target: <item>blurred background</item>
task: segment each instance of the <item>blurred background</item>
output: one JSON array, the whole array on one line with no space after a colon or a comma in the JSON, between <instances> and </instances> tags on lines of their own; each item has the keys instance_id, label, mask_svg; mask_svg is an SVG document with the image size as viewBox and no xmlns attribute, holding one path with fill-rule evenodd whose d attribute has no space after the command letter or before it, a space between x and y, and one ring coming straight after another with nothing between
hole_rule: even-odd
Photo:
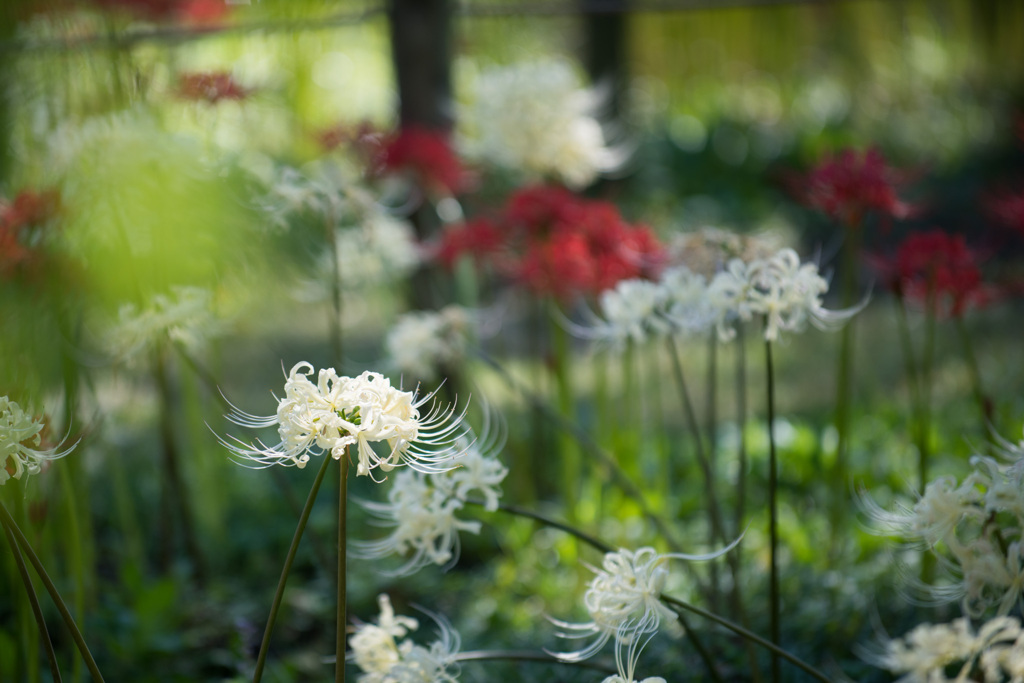
<instances>
[{"instance_id":1,"label":"blurred background","mask_svg":"<svg viewBox=\"0 0 1024 683\"><path fill-rule=\"evenodd\" d=\"M507 424L505 498L596 529L613 545L652 542L641 508L593 472L574 493L564 485L565 470L546 465L552 451L582 449L542 415L554 405L591 433L649 493L650 507L679 521L680 535L707 549L700 483L661 347L624 358L563 337L543 301L518 284L459 264L443 268L436 257L451 226L495 213L514 189L551 175L522 173L487 156L497 86L512 91L516 65L557 65L536 73L585 99L611 156L593 178L555 177L587 197L613 202L626 222L647 226L661 243L708 226L779 235L839 282L845 231L800 198L808 169L846 149L878 149L899 173L901 198L915 208L902 217L866 216L860 245L868 255L889 255L910 232L937 228L966 239L997 295L964 318L974 346L968 358L949 318L941 322L934 350L932 446L936 471L960 472L987 431L973 404L982 385L991 426L1015 442L1024 422L1021 271L1024 238L1024 0L757 1L753 0L445 0L234 2L219 0L3 0L0 29L0 391L48 420L51 442L78 441L76 452L35 477L0 490L69 601L108 681L247 680L277 577L312 471L249 471L232 462L216 435L230 434L223 397L251 414L272 415L285 372L302 359L349 374L376 369L407 385L421 379L397 368L384 340L401 313L459 303L482 313L473 343L505 368L471 355L448 364L442 395L474 395L470 419L478 426L490 405ZM854 656L849 643L873 638L879 623L900 634L923 613L898 599L891 550L862 530L852 509L839 528L827 511L837 436L833 423L837 338L816 333L789 339L780 349L777 435L783 459L786 643L813 661L833 661L854 680L889 680ZM599 561L562 535L494 512L479 536L464 535L461 562L447 574L431 566L411 578L387 579L370 563L349 565L350 614L370 620L380 591L449 616L470 648L554 648L546 615L573 615L589 573L576 560ZM865 482L884 499L905 490L916 469L894 301L867 259L848 262L859 296L873 292L857 331L847 493ZM749 450L748 599L764 600L763 467L767 449L760 346L749 341L747 367L712 341L686 347L693 390L723 452L714 467L725 482L738 478L737 443ZM276 634L269 681L321 681L332 644L333 499L325 493L315 509ZM0 568L0 681L49 681L13 561L4 553ZM460 161L452 183L433 175L447 156L397 161L379 151L399 130L440 131ZM596 674L554 665L466 664L464 680L593 680ZM668 680L682 680L695 656L676 641L651 644ZM711 636L729 680L749 680L740 644ZM591 293L554 303L568 319L597 304ZM571 398L559 373L560 343L574 351ZM751 403L741 421L735 389L741 366ZM364 514L353 506L352 537L373 537ZM381 498L371 481L352 481L352 497ZM55 619L54 640L69 662L73 647ZM912 333L924 334L927 321L912 310ZM763 633L766 616L752 609L752 628ZM78 662L66 679L87 679Z\"/></svg>"}]
</instances>

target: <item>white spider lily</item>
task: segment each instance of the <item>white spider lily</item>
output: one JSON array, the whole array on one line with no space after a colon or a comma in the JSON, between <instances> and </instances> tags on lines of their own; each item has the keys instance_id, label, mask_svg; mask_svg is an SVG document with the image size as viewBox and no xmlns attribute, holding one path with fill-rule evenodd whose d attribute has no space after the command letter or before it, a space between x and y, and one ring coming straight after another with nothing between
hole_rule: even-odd
<instances>
[{"instance_id":1,"label":"white spider lily","mask_svg":"<svg viewBox=\"0 0 1024 683\"><path fill-rule=\"evenodd\" d=\"M438 625L439 637L427 647L415 643L405 636L419 627L416 619L395 615L388 596L383 594L378 597L381 614L376 624L359 624L349 639L350 652L348 656L362 671L357 681L361 683L455 683L458 670L456 659L460 645L459 635L444 617L423 610Z\"/></svg>"},{"instance_id":2,"label":"white spider lily","mask_svg":"<svg viewBox=\"0 0 1024 683\"><path fill-rule=\"evenodd\" d=\"M457 468L443 472L425 475L414 471L399 471L388 494L388 502L359 501L382 526L393 530L387 537L371 541L352 540L354 555L366 559L378 559L394 555L408 557L398 569L386 573L390 575L409 575L430 564L452 567L458 559L460 550L459 532L480 533L481 522L458 519L457 514L464 506L471 491L483 496L485 509L492 511L498 508L501 483L509 470L495 458L488 455L490 448L474 441L459 458Z\"/></svg>"},{"instance_id":3,"label":"white spider lily","mask_svg":"<svg viewBox=\"0 0 1024 683\"><path fill-rule=\"evenodd\" d=\"M592 568L596 574L589 584L583 602L592 621L581 623L573 623L550 619L561 631L559 635L565 638L584 638L596 636L590 644L577 651L552 654L565 662L577 662L593 656L614 636L617 649L657 633L664 619L675 632L681 631L676 614L659 599L668 579L668 559L680 559L694 561L713 559L729 551L738 543L738 539L724 549L703 555L671 554L658 554L652 547L644 547L634 552L623 549L605 554L601 570ZM638 647L629 651L630 672L639 654Z\"/></svg>"},{"instance_id":4,"label":"white spider lily","mask_svg":"<svg viewBox=\"0 0 1024 683\"><path fill-rule=\"evenodd\" d=\"M320 369L317 385L309 381L314 367L306 361L293 366L285 384L285 398L279 401L276 415L265 417L253 416L234 408L227 418L241 427L262 428L277 425L280 441L271 447L260 441L249 444L235 437L219 440L235 455L259 468L278 464L305 467L311 456L328 454L339 460L351 445L357 453L357 475L370 475L375 468L387 472L402 464L425 473L440 472L455 466L457 457L464 451L455 445L467 430L460 423L466 412L457 415L453 404L443 408L433 403L425 415L419 411L434 399L434 391L423 397L392 387L389 380L378 373L366 371L357 377L338 376L333 368ZM380 455L371 444L386 442L386 454Z\"/></svg>"},{"instance_id":5,"label":"white spider lily","mask_svg":"<svg viewBox=\"0 0 1024 683\"><path fill-rule=\"evenodd\" d=\"M0 399L0 485L5 484L10 478L20 479L24 476L40 473L43 463L65 456L73 450L78 442L60 451L60 445L47 449L39 448L42 440L41 435L44 426L41 420L33 418L16 403L3 395Z\"/></svg>"}]
</instances>

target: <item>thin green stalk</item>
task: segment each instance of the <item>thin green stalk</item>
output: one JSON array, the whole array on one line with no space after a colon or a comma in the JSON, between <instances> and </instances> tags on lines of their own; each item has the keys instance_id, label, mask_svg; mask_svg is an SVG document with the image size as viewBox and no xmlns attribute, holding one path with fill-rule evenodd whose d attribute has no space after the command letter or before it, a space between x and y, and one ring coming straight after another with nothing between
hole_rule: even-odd
<instances>
[{"instance_id":1,"label":"thin green stalk","mask_svg":"<svg viewBox=\"0 0 1024 683\"><path fill-rule=\"evenodd\" d=\"M289 573L295 558L298 547L320 488L331 460L330 456L324 455L322 464L316 476L302 512L288 551L272 604L257 660L252 683L257 683L261 680L269 649L269 643L273 629L282 600Z\"/></svg>"},{"instance_id":2,"label":"thin green stalk","mask_svg":"<svg viewBox=\"0 0 1024 683\"><path fill-rule=\"evenodd\" d=\"M777 458L773 427L775 418L774 391L774 374L772 358L772 344L767 339L765 343L766 357L767 393L767 415L769 443L769 503L770 571L770 633L772 642L778 645L780 641L780 603L778 565L777 559L778 537L777 502ZM781 680L780 663L778 653L772 652L772 681L777 683Z\"/></svg>"},{"instance_id":3,"label":"thin green stalk","mask_svg":"<svg viewBox=\"0 0 1024 683\"><path fill-rule=\"evenodd\" d=\"M342 306L341 285L341 270L335 233L333 212L330 212L325 221L325 230L332 260L331 295L332 310L329 319L329 327L331 335L331 344L334 366L340 370L343 360Z\"/></svg>"},{"instance_id":4,"label":"thin green stalk","mask_svg":"<svg viewBox=\"0 0 1024 683\"><path fill-rule=\"evenodd\" d=\"M747 395L746 376L747 352L743 326L739 324L735 341L737 354L735 371L736 387L736 416L739 432L737 492L735 526L734 532L737 536L745 530L745 511L747 467L748 463L746 434L747 412ZM733 576L732 607L742 626L749 626L742 594L741 582L742 576L742 543L729 553L730 566ZM758 665L756 652L751 641L745 640L751 675L753 683L761 683L762 678Z\"/></svg>"},{"instance_id":5,"label":"thin green stalk","mask_svg":"<svg viewBox=\"0 0 1024 683\"><path fill-rule=\"evenodd\" d=\"M67 534L67 540L70 557L70 570L73 578L75 589L72 601L76 613L82 615L86 613L85 603L86 583L85 576L86 570L84 556L82 531L79 522L79 514L78 499L70 467L61 467L58 476L63 498L62 502L66 512ZM76 659L73 663L72 670L72 680L76 683L82 679L81 662Z\"/></svg>"},{"instance_id":6,"label":"thin green stalk","mask_svg":"<svg viewBox=\"0 0 1024 683\"><path fill-rule=\"evenodd\" d=\"M675 378L679 388L684 408L684 412L692 434L695 446L697 459L703 474L707 491L708 518L712 541L716 540L725 541L725 536L720 511L714 486L714 479L709 460L704 448L701 430L687 386L679 356L678 346L675 339L669 335L666 339L670 349Z\"/></svg>"},{"instance_id":7,"label":"thin green stalk","mask_svg":"<svg viewBox=\"0 0 1024 683\"><path fill-rule=\"evenodd\" d=\"M551 313L548 317L552 343L552 366L557 392L557 403L560 414L567 420L574 421L574 398L569 333L555 321L560 314L554 299L547 301ZM559 455L562 466L561 477L565 509L570 520L577 521L576 504L580 497L581 473L580 453L577 445L568 434L563 433L559 441Z\"/></svg>"},{"instance_id":8,"label":"thin green stalk","mask_svg":"<svg viewBox=\"0 0 1024 683\"><path fill-rule=\"evenodd\" d=\"M552 664L561 664L595 670L611 674L617 673L615 669L603 664L589 661L567 662L545 652L535 651L500 650L477 650L458 653L453 660L458 662L477 661L499 661L504 660L542 662Z\"/></svg>"},{"instance_id":9,"label":"thin green stalk","mask_svg":"<svg viewBox=\"0 0 1024 683\"><path fill-rule=\"evenodd\" d=\"M790 662L823 683L831 683L831 679L826 675L794 655L743 627L712 613L674 597L662 594L660 599L669 605L687 610L706 618L763 647L772 652L774 656L783 658Z\"/></svg>"},{"instance_id":10,"label":"thin green stalk","mask_svg":"<svg viewBox=\"0 0 1024 683\"><path fill-rule=\"evenodd\" d=\"M336 638L336 670L335 675L336 683L344 683L345 677L345 661L347 610L347 486L349 464L347 450L339 462L338 538L337 599Z\"/></svg>"},{"instance_id":11,"label":"thin green stalk","mask_svg":"<svg viewBox=\"0 0 1024 683\"><path fill-rule=\"evenodd\" d=\"M928 483L928 472L930 456L930 444L931 400L936 337L937 305L935 288L930 281L926 303L926 322L924 355L921 372L918 440L919 456L919 491L923 494ZM933 581L936 567L935 557L930 553L925 553L922 558L921 571L921 580L927 584Z\"/></svg>"},{"instance_id":12,"label":"thin green stalk","mask_svg":"<svg viewBox=\"0 0 1024 683\"><path fill-rule=\"evenodd\" d=\"M154 361L154 372L161 404L160 409L160 432L161 436L164 474L161 478L167 488L167 494L176 509L174 514L181 520L181 530L186 550L192 562L197 582L202 587L206 577L206 562L195 531L194 518L185 481L181 474L181 455L176 436L177 431L174 422L174 399L168 374L167 359L164 347L156 350Z\"/></svg>"},{"instance_id":13,"label":"thin green stalk","mask_svg":"<svg viewBox=\"0 0 1024 683\"><path fill-rule=\"evenodd\" d=\"M0 522L15 538L25 556L27 556L61 615L94 680L99 683L104 680L86 643L71 614L45 569L26 538L5 506L0 500Z\"/></svg>"},{"instance_id":14,"label":"thin green stalk","mask_svg":"<svg viewBox=\"0 0 1024 683\"><path fill-rule=\"evenodd\" d=\"M855 320L850 320L842 327L837 382L836 413L837 444L832 481L833 485L831 518L834 532L841 526L845 515L846 487L848 463L850 420L852 396L854 340ZM857 214L850 217L846 230L847 241L842 251L842 281L841 292L843 308L848 308L854 304L856 292L856 272L861 239L861 216ZM840 538L840 533L834 533L833 538Z\"/></svg>"},{"instance_id":15,"label":"thin green stalk","mask_svg":"<svg viewBox=\"0 0 1024 683\"><path fill-rule=\"evenodd\" d=\"M717 497L715 483L717 469L716 465L717 455L717 437L716 433L717 421L716 391L717 387L717 355L718 337L717 330L712 329L709 335L708 344L708 358L705 382L706 397L705 401L708 469L710 474L710 480L707 485L709 501ZM708 567L712 590L712 596L717 598L720 590L720 579L717 563ZM724 525L721 514L717 513L719 532L723 534L718 540L724 541ZM714 546L715 540L714 526L709 526L709 544ZM719 606L713 602L709 605L714 611L718 611ZM711 507L718 507L709 503L709 515Z\"/></svg>"},{"instance_id":16,"label":"thin green stalk","mask_svg":"<svg viewBox=\"0 0 1024 683\"><path fill-rule=\"evenodd\" d=\"M50 667L54 683L61 683L62 680L52 641L50 637L34 586L25 564L23 555L13 534L6 524L4 524L4 531L24 586L39 632L40 636Z\"/></svg>"},{"instance_id":17,"label":"thin green stalk","mask_svg":"<svg viewBox=\"0 0 1024 683\"><path fill-rule=\"evenodd\" d=\"M993 416L991 408L985 396L979 367L970 336L962 315L955 315L954 319L970 374L973 394L980 413L982 432L991 437L996 427L992 424Z\"/></svg>"}]
</instances>

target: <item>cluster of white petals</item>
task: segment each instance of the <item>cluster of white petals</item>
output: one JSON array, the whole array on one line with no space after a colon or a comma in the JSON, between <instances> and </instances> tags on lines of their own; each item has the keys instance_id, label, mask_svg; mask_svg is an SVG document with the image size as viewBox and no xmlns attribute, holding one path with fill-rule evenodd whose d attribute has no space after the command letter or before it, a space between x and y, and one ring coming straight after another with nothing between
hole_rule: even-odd
<instances>
[{"instance_id":1,"label":"cluster of white petals","mask_svg":"<svg viewBox=\"0 0 1024 683\"><path fill-rule=\"evenodd\" d=\"M387 537L373 541L353 541L354 554L365 559L376 559L396 555L407 558L400 568L388 573L394 575L408 575L430 564L451 567L458 559L460 546L459 532L480 533L480 522L462 520L456 516L473 494L482 496L485 510L493 511L498 508L501 491L500 486L508 472L507 468L489 453L492 449L475 442L460 455L457 468L429 475L407 469L396 475L386 503L361 501L381 526L393 529Z\"/></svg>"},{"instance_id":2,"label":"cluster of white petals","mask_svg":"<svg viewBox=\"0 0 1024 683\"><path fill-rule=\"evenodd\" d=\"M208 340L223 332L223 323L216 314L212 292L206 288L181 286L172 288L170 294L155 294L144 308L128 303L121 306L116 320L107 331L105 338L108 350L118 360L130 362L151 349L162 340L168 339L182 344L192 351L199 350Z\"/></svg>"},{"instance_id":3,"label":"cluster of white petals","mask_svg":"<svg viewBox=\"0 0 1024 683\"><path fill-rule=\"evenodd\" d=\"M26 475L38 474L44 462L60 458L74 449L75 443L61 452L59 445L50 449L41 448L44 424L24 411L19 404L5 396L0 396L0 485L5 484L10 478L19 479Z\"/></svg>"},{"instance_id":4,"label":"cluster of white petals","mask_svg":"<svg viewBox=\"0 0 1024 683\"><path fill-rule=\"evenodd\" d=\"M962 683L982 680L986 683L999 683L1022 680L1024 673L1024 632L1018 619L1007 617L996 617L981 625L975 634L967 618L961 618L947 624L920 624L904 637L887 641L880 652L867 654L866 659L876 666L902 675L897 683ZM957 671L954 677L947 675L952 671Z\"/></svg>"},{"instance_id":5,"label":"cluster of white petals","mask_svg":"<svg viewBox=\"0 0 1024 683\"><path fill-rule=\"evenodd\" d=\"M561 631L559 635L565 638L595 638L590 644L577 651L553 654L563 661L576 662L594 656L610 639L615 638L616 657L622 659L618 649L626 647L626 666L619 665L620 675L623 680L630 680L642 647L660 628L664 619L670 630L679 635L682 631L676 614L660 600L669 575L667 563L670 559L705 560L718 557L734 547L735 543L722 550L705 555L660 554L650 547L644 547L634 552L623 549L605 554L601 570L594 569L596 574L589 584L584 597L584 603L591 620L582 624L551 620Z\"/></svg>"},{"instance_id":6,"label":"cluster of white petals","mask_svg":"<svg viewBox=\"0 0 1024 683\"><path fill-rule=\"evenodd\" d=\"M961 483L951 476L940 477L928 484L923 495L912 505L897 503L892 510L883 509L866 495L861 495L861 505L870 519L873 530L882 535L897 536L912 545L929 549L940 558L940 566L947 570L944 580L953 579L955 583L925 588L937 600L962 598L964 611L975 618L994 606L998 615L1005 615L1021 604L1024 593L1024 454L1023 445L1009 448L1006 453L1014 459L1008 462L989 456L976 455L971 460L972 470Z\"/></svg>"},{"instance_id":7,"label":"cluster of white petals","mask_svg":"<svg viewBox=\"0 0 1024 683\"><path fill-rule=\"evenodd\" d=\"M387 353L396 368L406 376L419 380L435 379L443 367L457 363L464 357L472 325L471 313L459 305L449 305L439 311L417 311L402 315L389 332L386 339Z\"/></svg>"},{"instance_id":8,"label":"cluster of white petals","mask_svg":"<svg viewBox=\"0 0 1024 683\"><path fill-rule=\"evenodd\" d=\"M621 349L627 342L640 342L666 335L694 336L717 328L720 341L727 342L736 336L736 325L758 318L764 320L764 339L775 342L783 331L801 332L808 322L822 329L834 329L860 310L864 304L841 311L831 311L824 308L822 297L828 291L828 283L820 274L815 263L802 263L794 249L782 248L765 257L748 260L733 258L709 279L685 265L678 265L665 269L657 282L637 279L624 280L600 295L598 313L588 312L589 321L584 325L570 324L572 332L581 337L599 340ZM750 253L760 253L763 244L746 245Z\"/></svg>"},{"instance_id":9,"label":"cluster of white petals","mask_svg":"<svg viewBox=\"0 0 1024 683\"><path fill-rule=\"evenodd\" d=\"M716 310L719 338L723 341L731 340L736 334L735 325L740 322L748 322L756 316L764 317L764 338L768 341L776 341L782 331L801 332L809 322L821 329L834 329L860 310L862 306L840 311L830 311L824 308L822 298L828 289L828 283L819 273L817 265L813 263L801 263L796 251L784 247L771 256L747 261L738 258L730 261L724 270L716 274L708 286L707 295L710 305Z\"/></svg>"},{"instance_id":10,"label":"cluster of white petals","mask_svg":"<svg viewBox=\"0 0 1024 683\"><path fill-rule=\"evenodd\" d=\"M235 455L258 466L285 465L305 466L311 455L329 454L336 459L341 459L351 445L357 453L357 475L369 475L375 468L387 472L402 464L425 473L440 472L455 466L462 449L457 444L465 431L453 405L441 409L435 404L422 416L420 409L434 398L433 392L420 398L416 394L392 387L389 380L381 374L367 371L356 377L339 376L333 368L320 369L315 385L309 378L313 373L313 366L307 362L299 362L291 369L285 384L285 397L279 401L276 415L265 417L252 416L235 408L226 418L238 425L255 429L277 425L280 441L269 447L262 443L248 444L234 437L229 441L221 440ZM385 443L384 455L374 450L373 443Z\"/></svg>"},{"instance_id":11,"label":"cluster of white petals","mask_svg":"<svg viewBox=\"0 0 1024 683\"><path fill-rule=\"evenodd\" d=\"M465 113L473 135L467 155L519 172L532 179L554 177L572 188L582 188L593 182L601 171L610 170L621 163L621 154L608 147L600 124L594 114L602 99L594 91L583 88L572 68L563 61L537 61L486 70L479 74L475 90L475 106Z\"/></svg>"},{"instance_id":12,"label":"cluster of white petals","mask_svg":"<svg viewBox=\"0 0 1024 683\"><path fill-rule=\"evenodd\" d=\"M458 674L456 659L460 645L459 635L443 617L431 614L438 627L440 637L425 648L405 636L419 628L418 620L408 617L395 615L389 598L385 593L377 597L381 613L375 624L362 623L357 626L353 635L349 639L349 659L354 661L362 672L357 679L359 683L454 683Z\"/></svg>"},{"instance_id":13,"label":"cluster of white petals","mask_svg":"<svg viewBox=\"0 0 1024 683\"><path fill-rule=\"evenodd\" d=\"M363 291L374 286L402 280L418 266L422 259L413 228L409 221L378 208L363 213L356 223L335 230L335 252L338 261L337 267L341 285L346 289ZM326 250L316 265L320 282L329 282L333 275L332 255Z\"/></svg>"}]
</instances>

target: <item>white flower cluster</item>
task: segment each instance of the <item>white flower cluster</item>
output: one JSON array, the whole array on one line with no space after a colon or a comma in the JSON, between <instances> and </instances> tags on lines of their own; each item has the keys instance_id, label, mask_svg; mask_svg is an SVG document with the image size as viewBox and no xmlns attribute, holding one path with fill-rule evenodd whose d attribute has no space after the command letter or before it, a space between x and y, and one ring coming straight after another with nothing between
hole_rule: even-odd
<instances>
[{"instance_id":1,"label":"white flower cluster","mask_svg":"<svg viewBox=\"0 0 1024 683\"><path fill-rule=\"evenodd\" d=\"M395 615L389 598L385 593L377 597L381 613L375 624L359 624L349 639L350 652L348 656L362 671L357 680L361 683L455 683L458 672L456 658L460 645L459 635L444 618L431 614L438 627L440 637L427 647L417 644L405 636L410 632L417 630L419 625L417 620L409 617Z\"/></svg>"},{"instance_id":2,"label":"white flower cluster","mask_svg":"<svg viewBox=\"0 0 1024 683\"><path fill-rule=\"evenodd\" d=\"M285 384L285 398L280 400L276 415L265 417L252 416L235 408L226 418L238 425L255 429L278 425L280 442L270 448L258 441L253 446L231 436L231 442L220 439L235 455L261 466L280 464L304 467L311 455L329 454L336 459L342 458L349 446L354 446L358 456L357 475L369 475L374 468L386 472L404 464L426 473L440 472L456 466L462 450L456 445L466 432L461 425L462 415L456 416L454 405L441 409L435 404L426 415L420 415L420 408L433 399L433 392L419 399L414 393L392 387L389 380L380 374L367 371L356 377L339 376L333 368L320 369L316 385L309 378L314 368L309 362L299 362L291 370ZM370 444L380 442L387 443L386 455L379 455Z\"/></svg>"},{"instance_id":3,"label":"white flower cluster","mask_svg":"<svg viewBox=\"0 0 1024 683\"><path fill-rule=\"evenodd\" d=\"M697 335L717 327L720 340L727 342L735 337L737 323L750 321L757 315L765 320L764 336L767 341L776 341L782 331L800 332L808 321L823 329L835 328L861 309L856 307L842 311L829 311L823 307L822 297L829 287L814 263L801 263L795 250L784 248L767 257L748 262L738 258L732 260L710 280L684 266L676 266L665 270L658 282L625 279L599 297L600 315L592 314L593 319L588 326L575 326L573 331L581 336L598 339L620 347L628 341L642 342L650 338L668 334Z\"/></svg>"},{"instance_id":4,"label":"white flower cluster","mask_svg":"<svg viewBox=\"0 0 1024 683\"><path fill-rule=\"evenodd\" d=\"M996 617L985 623L974 633L967 619L962 617L948 624L920 624L903 638L886 641L882 652L867 655L866 659L874 665L903 676L896 683L964 683L968 681L983 681L989 683L1017 682L1024 679L1024 632L1018 619L1007 617ZM951 679L947 674L948 668L960 664L959 672Z\"/></svg>"},{"instance_id":5,"label":"white flower cluster","mask_svg":"<svg viewBox=\"0 0 1024 683\"><path fill-rule=\"evenodd\" d=\"M215 312L213 296L210 290L202 287L172 287L170 294L153 295L145 309L130 303L121 306L116 320L105 335L107 348L113 356L123 362L131 362L165 338L182 344L192 351L201 348L203 344L223 331L223 324Z\"/></svg>"},{"instance_id":6,"label":"white flower cluster","mask_svg":"<svg viewBox=\"0 0 1024 683\"><path fill-rule=\"evenodd\" d=\"M422 261L412 225L407 221L378 208L363 213L356 224L338 229L335 233L335 246L338 262L338 270L342 287L349 290L363 290L376 285L400 280L410 274ZM330 252L325 252L318 262L317 271L323 276L319 281L327 281L334 275Z\"/></svg>"},{"instance_id":7,"label":"white flower cluster","mask_svg":"<svg viewBox=\"0 0 1024 683\"><path fill-rule=\"evenodd\" d=\"M799 332L804 329L808 321L821 329L834 329L861 309L856 307L842 311L829 311L823 307L822 296L828 291L828 283L819 273L817 265L813 263L802 263L796 252L789 248L783 248L770 257L745 261L735 258L709 283L707 295L709 302L718 314L717 327L720 340L727 341L735 337L735 323L749 321L756 315L764 317L764 338L768 341L776 341L781 331Z\"/></svg>"},{"instance_id":8,"label":"white flower cluster","mask_svg":"<svg viewBox=\"0 0 1024 683\"><path fill-rule=\"evenodd\" d=\"M976 455L972 459L973 471L961 482L950 476L941 477L927 484L924 494L913 506L899 505L892 511L882 509L865 495L861 496L862 505L878 533L902 537L912 544L928 548L942 559L941 563L958 582L952 586L928 587L936 599L962 598L964 611L975 618L994 606L998 615L1005 615L1022 603L1024 596L1024 455L1021 444L1009 453L1018 457L1011 464L1002 463L993 457Z\"/></svg>"},{"instance_id":9,"label":"white flower cluster","mask_svg":"<svg viewBox=\"0 0 1024 683\"><path fill-rule=\"evenodd\" d=\"M576 662L592 657L614 636L620 677L624 681L632 681L634 669L642 647L659 629L664 618L670 630L680 635L682 630L677 617L660 599L668 578L667 561L673 558L688 560L704 560L716 558L734 547L735 543L720 551L704 555L658 554L652 547L644 547L634 552L623 549L605 554L602 570L597 570L584 596L584 604L592 621L581 623L574 623L552 620L555 625L563 630L559 635L565 638L597 637L587 646L574 652L553 654L563 661ZM620 650L626 648L625 667Z\"/></svg>"},{"instance_id":10,"label":"white flower cluster","mask_svg":"<svg viewBox=\"0 0 1024 683\"><path fill-rule=\"evenodd\" d=\"M471 491L483 496L485 510L493 511L498 508L501 484L509 471L503 464L474 443L459 458L459 466L445 472L425 475L411 470L400 472L396 475L386 503L367 501L360 502L379 520L380 526L392 528L390 535L377 541L353 541L354 554L366 559L375 559L396 555L409 557L401 567L391 573L395 575L409 575L430 564L451 566L458 560L460 544L458 532L480 533L480 522L461 520L455 516L464 506Z\"/></svg>"},{"instance_id":11,"label":"white flower cluster","mask_svg":"<svg viewBox=\"0 0 1024 683\"><path fill-rule=\"evenodd\" d=\"M32 417L7 396L0 396L0 485L5 484L10 478L20 479L25 475L38 474L41 470L42 463L67 455L77 444L73 444L63 451L59 451L60 445L47 449L41 449L43 422Z\"/></svg>"},{"instance_id":12,"label":"white flower cluster","mask_svg":"<svg viewBox=\"0 0 1024 683\"><path fill-rule=\"evenodd\" d=\"M607 147L601 125L593 114L602 99L593 91L582 88L575 74L567 63L559 61L539 61L486 70L478 76L474 107L465 115L476 134L467 154L513 170L534 178L555 177L571 188L582 188L593 182L601 171L610 170L620 163L620 154Z\"/></svg>"},{"instance_id":13,"label":"white flower cluster","mask_svg":"<svg viewBox=\"0 0 1024 683\"><path fill-rule=\"evenodd\" d=\"M439 311L417 311L402 315L387 335L386 346L388 354L397 369L405 375L421 380L429 380L437 377L439 369L446 365L456 363L464 357L472 322L469 311L457 305L449 305Z\"/></svg>"}]
</instances>

